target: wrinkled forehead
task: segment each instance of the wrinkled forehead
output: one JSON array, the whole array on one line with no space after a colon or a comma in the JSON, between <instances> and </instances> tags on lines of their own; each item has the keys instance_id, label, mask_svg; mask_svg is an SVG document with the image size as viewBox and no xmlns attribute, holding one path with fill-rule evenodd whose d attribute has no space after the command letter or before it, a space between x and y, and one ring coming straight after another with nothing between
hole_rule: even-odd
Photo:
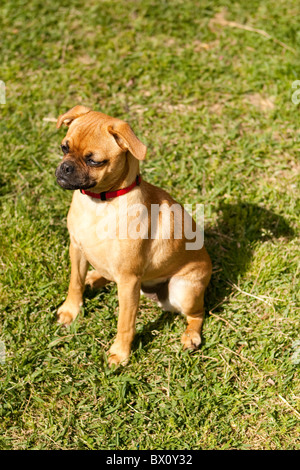
<instances>
[{"instance_id":1,"label":"wrinkled forehead","mask_svg":"<svg viewBox=\"0 0 300 470\"><path fill-rule=\"evenodd\" d=\"M99 146L104 139L104 133L102 128L103 124L107 121L107 116L101 113L91 112L74 120L70 125L66 135L63 140L64 142L68 141L69 147L75 150L83 150L89 147L93 148Z\"/></svg>"}]
</instances>

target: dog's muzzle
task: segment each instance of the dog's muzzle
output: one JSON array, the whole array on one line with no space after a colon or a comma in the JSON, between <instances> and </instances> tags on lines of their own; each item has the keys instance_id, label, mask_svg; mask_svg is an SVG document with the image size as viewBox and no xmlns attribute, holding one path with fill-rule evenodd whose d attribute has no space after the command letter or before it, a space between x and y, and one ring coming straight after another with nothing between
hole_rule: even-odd
<instances>
[{"instance_id":1,"label":"dog's muzzle","mask_svg":"<svg viewBox=\"0 0 300 470\"><path fill-rule=\"evenodd\" d=\"M57 168L55 174L58 183L62 188L67 189L73 189L74 183L73 177L74 175L75 168L74 164L70 161L63 161Z\"/></svg>"},{"instance_id":2,"label":"dog's muzzle","mask_svg":"<svg viewBox=\"0 0 300 470\"><path fill-rule=\"evenodd\" d=\"M94 187L96 183L95 181L91 180L87 174L81 174L76 167L75 163L69 160L64 160L57 168L55 174L58 184L64 189L74 190L79 189L88 189Z\"/></svg>"}]
</instances>

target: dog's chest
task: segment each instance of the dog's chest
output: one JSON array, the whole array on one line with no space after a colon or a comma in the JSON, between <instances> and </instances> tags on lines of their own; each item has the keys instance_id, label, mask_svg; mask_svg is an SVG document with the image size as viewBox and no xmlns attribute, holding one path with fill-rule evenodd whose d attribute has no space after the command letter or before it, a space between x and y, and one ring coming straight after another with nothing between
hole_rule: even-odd
<instances>
[{"instance_id":1,"label":"dog's chest","mask_svg":"<svg viewBox=\"0 0 300 470\"><path fill-rule=\"evenodd\" d=\"M71 238L80 248L91 265L102 275L108 279L113 280L115 276L114 259L118 252L118 247L116 241L115 230L118 224L117 215L116 211L106 203L101 201L98 203L86 197L81 201L74 193L74 198L68 214L68 228Z\"/></svg>"}]
</instances>

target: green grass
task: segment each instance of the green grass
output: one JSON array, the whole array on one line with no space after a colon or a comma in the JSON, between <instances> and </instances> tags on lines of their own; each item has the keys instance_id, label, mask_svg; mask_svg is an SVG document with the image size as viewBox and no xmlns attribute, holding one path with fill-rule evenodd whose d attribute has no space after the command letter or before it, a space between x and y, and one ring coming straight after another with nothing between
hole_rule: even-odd
<instances>
[{"instance_id":1,"label":"green grass","mask_svg":"<svg viewBox=\"0 0 300 470\"><path fill-rule=\"evenodd\" d=\"M3 0L1 8L1 78L6 84L6 104L0 106L1 279L0 339L6 346L6 361L0 365L0 449L299 449L299 369L296 342L299 338L298 268L299 252L299 106L292 103L292 83L300 77L299 63L300 25L298 0L276 1L164 1L34 0L30 2ZM115 286L86 294L83 312L69 329L56 325L56 310L66 296L70 270L66 216L72 193L59 189L53 173L59 161L59 145L65 130L56 131L52 118L81 103L128 121L150 150L141 170L145 179L168 190L179 202L205 204L206 244L215 269L206 297L206 318L201 349L191 354L182 351L179 341L185 326L184 318L169 314L142 298L133 351L128 366L109 370L105 355L117 331L117 299ZM256 33L211 21L221 12L227 20L264 30L283 45Z\"/></svg>"}]
</instances>

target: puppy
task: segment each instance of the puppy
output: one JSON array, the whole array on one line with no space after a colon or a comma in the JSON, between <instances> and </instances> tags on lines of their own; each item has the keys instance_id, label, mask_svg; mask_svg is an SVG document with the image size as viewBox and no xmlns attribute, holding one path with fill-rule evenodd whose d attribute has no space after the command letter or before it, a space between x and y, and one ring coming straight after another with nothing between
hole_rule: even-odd
<instances>
[{"instance_id":1,"label":"puppy","mask_svg":"<svg viewBox=\"0 0 300 470\"><path fill-rule=\"evenodd\" d=\"M163 309L180 312L186 316L187 326L181 340L184 348L195 350L201 343L200 337L204 316L204 293L210 279L212 268L210 258L203 244L192 245L190 233L196 238L197 226L181 205L176 203L165 191L146 182L140 173L139 162L145 159L146 147L136 136L129 125L123 121L79 105L58 117L57 128L64 124L69 127L61 146L64 156L56 171L57 182L64 189L74 190L72 202L68 215L67 222L70 238L71 276L67 298L58 311L58 322L68 325L78 316L83 300L83 292L86 284L98 288L113 280L118 286L119 314L116 338L109 351L109 364L124 364L128 361L135 332L135 326L141 292L156 300ZM88 272L89 264L95 269Z\"/></svg>"}]
</instances>

